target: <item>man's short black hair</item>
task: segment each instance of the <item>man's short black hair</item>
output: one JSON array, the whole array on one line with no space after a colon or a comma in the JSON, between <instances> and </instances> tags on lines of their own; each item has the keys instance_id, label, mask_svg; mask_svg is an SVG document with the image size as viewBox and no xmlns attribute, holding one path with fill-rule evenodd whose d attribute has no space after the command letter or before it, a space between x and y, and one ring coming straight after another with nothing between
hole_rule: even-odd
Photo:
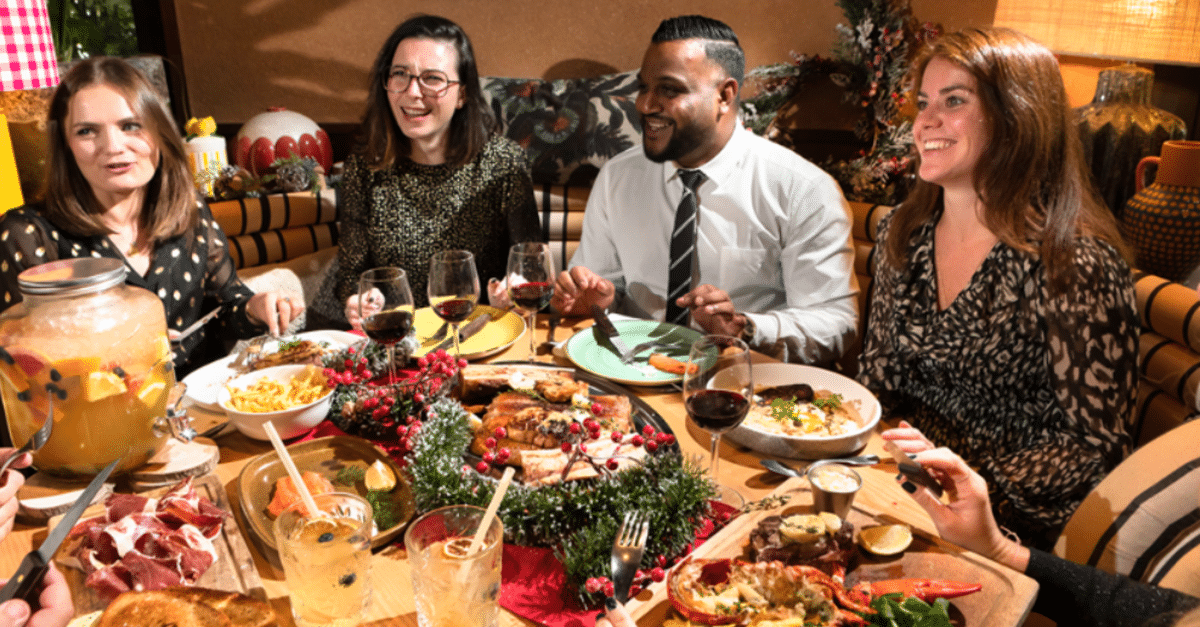
<instances>
[{"instance_id":1,"label":"man's short black hair","mask_svg":"<svg viewBox=\"0 0 1200 627\"><path fill-rule=\"evenodd\" d=\"M722 67L726 74L737 81L740 87L744 77L745 61L744 53L734 32L728 25L718 20L698 15L685 15L666 19L661 22L652 37L652 43L657 43L689 39L704 39L709 41L705 46L706 57Z\"/></svg>"}]
</instances>

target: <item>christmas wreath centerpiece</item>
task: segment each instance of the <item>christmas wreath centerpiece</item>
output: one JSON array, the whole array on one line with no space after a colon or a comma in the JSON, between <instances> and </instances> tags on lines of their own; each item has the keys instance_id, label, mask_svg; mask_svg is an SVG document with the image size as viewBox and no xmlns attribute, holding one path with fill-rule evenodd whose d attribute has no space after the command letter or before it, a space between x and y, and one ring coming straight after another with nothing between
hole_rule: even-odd
<instances>
[{"instance_id":1,"label":"christmas wreath centerpiece","mask_svg":"<svg viewBox=\"0 0 1200 627\"><path fill-rule=\"evenodd\" d=\"M728 520L728 514L713 513L709 502L716 490L698 462L683 458L673 436L646 425L636 433L603 434L627 449L641 449L621 461L588 454L588 445L602 435L601 421L586 417L572 424L561 446L573 464L588 464L597 471L594 479L534 485L514 484L508 489L499 511L508 544L552 549L563 564L568 582L585 606L594 607L613 592L609 579L611 546L624 513L635 508L647 514L654 532L648 539L644 560L633 585L638 589L663 578L666 569L692 549L700 538ZM497 467L508 461L509 451L496 443L505 435L499 432L487 440L489 450L476 462L465 458L480 422L448 394L465 364L441 351L416 359L416 368L405 372L395 389L373 377L387 368L380 348L370 343L337 353L326 360L327 375L336 385L331 418L341 430L373 440L393 456L405 471L419 512L453 504L488 505L497 484Z\"/></svg>"}]
</instances>

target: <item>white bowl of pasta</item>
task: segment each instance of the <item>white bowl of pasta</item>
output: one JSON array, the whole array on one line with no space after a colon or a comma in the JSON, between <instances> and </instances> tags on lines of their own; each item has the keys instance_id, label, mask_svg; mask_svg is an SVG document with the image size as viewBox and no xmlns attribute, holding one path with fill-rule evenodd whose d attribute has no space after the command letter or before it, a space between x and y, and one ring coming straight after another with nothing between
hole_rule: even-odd
<instances>
[{"instance_id":1,"label":"white bowl of pasta","mask_svg":"<svg viewBox=\"0 0 1200 627\"><path fill-rule=\"evenodd\" d=\"M268 440L264 425L270 420L282 439L297 437L321 423L328 415L334 390L328 384L322 369L309 365L284 365L257 370L232 379L222 388L218 396L218 403L238 430L250 438Z\"/></svg>"},{"instance_id":2,"label":"white bowl of pasta","mask_svg":"<svg viewBox=\"0 0 1200 627\"><path fill-rule=\"evenodd\" d=\"M806 365L772 363L754 365L752 373L756 396L748 416L739 426L723 436L733 442L775 457L812 460L849 455L864 448L881 417L881 409L877 399L862 385L838 373ZM817 401L816 406L797 397L800 392L794 388L802 384L809 386ZM789 414L772 410L771 401L776 395L788 401ZM836 403L822 402L836 395Z\"/></svg>"}]
</instances>

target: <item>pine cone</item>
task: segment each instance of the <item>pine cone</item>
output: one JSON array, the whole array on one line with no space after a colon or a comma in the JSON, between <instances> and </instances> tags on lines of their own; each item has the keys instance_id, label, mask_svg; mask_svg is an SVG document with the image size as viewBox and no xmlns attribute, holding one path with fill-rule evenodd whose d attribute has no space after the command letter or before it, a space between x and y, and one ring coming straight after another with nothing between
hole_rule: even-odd
<instances>
[{"instance_id":1,"label":"pine cone","mask_svg":"<svg viewBox=\"0 0 1200 627\"><path fill-rule=\"evenodd\" d=\"M244 168L234 165L229 165L221 169L213 183L213 197L220 200L225 200L242 198L255 187L255 178Z\"/></svg>"},{"instance_id":2,"label":"pine cone","mask_svg":"<svg viewBox=\"0 0 1200 627\"><path fill-rule=\"evenodd\" d=\"M305 167L304 163L286 163L277 167L275 173L276 177L275 182L277 188L285 192L296 192L305 190L310 187L312 179L310 169Z\"/></svg>"}]
</instances>

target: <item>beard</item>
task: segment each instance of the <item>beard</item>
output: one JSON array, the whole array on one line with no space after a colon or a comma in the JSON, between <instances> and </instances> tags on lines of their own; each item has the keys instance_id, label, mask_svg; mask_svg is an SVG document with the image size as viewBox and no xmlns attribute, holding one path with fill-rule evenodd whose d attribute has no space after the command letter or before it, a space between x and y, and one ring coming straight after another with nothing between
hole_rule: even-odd
<instances>
[{"instance_id":1,"label":"beard","mask_svg":"<svg viewBox=\"0 0 1200 627\"><path fill-rule=\"evenodd\" d=\"M694 151L703 145L707 138L704 130L692 124L680 126L676 122L673 127L672 133L667 145L657 152L653 152L645 140L645 135L643 131L643 147L646 157L654 163L663 163L667 161L678 161L682 157Z\"/></svg>"}]
</instances>

